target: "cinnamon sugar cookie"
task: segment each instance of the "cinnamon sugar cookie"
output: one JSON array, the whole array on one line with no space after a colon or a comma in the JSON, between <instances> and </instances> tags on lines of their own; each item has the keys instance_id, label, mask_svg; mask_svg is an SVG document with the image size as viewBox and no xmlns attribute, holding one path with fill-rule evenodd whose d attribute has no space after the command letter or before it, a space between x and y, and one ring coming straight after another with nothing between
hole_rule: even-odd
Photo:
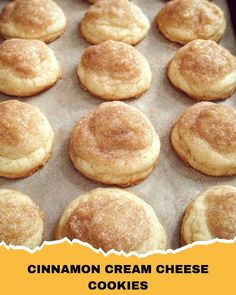
<instances>
[{"instance_id":1,"label":"cinnamon sugar cookie","mask_svg":"<svg viewBox=\"0 0 236 295\"><path fill-rule=\"evenodd\" d=\"M43 214L37 205L27 196L18 191L6 189L0 189L0 242L4 241L8 245L21 246L25 246L32 249L41 244L43 236Z\"/></svg>"},{"instance_id":2,"label":"cinnamon sugar cookie","mask_svg":"<svg viewBox=\"0 0 236 295\"><path fill-rule=\"evenodd\" d=\"M54 133L48 121L38 108L28 104L15 100L0 102L0 176L10 178L22 178L31 175L44 165L49 159L52 151L52 147L54 139Z\"/></svg>"},{"instance_id":3,"label":"cinnamon sugar cookie","mask_svg":"<svg viewBox=\"0 0 236 295\"><path fill-rule=\"evenodd\" d=\"M50 0L15 0L5 6L0 15L0 33L4 38L8 39L12 38L33 39L37 39L43 41L47 43L51 42L63 34L66 26L66 21L64 13L61 9L54 1Z\"/></svg>"},{"instance_id":4,"label":"cinnamon sugar cookie","mask_svg":"<svg viewBox=\"0 0 236 295\"><path fill-rule=\"evenodd\" d=\"M167 74L169 79L174 86L183 91L190 96L198 100L209 100L225 99L233 94L236 90L236 57L234 56L227 50L213 41L205 40L195 40L182 47L175 55L168 65Z\"/></svg>"},{"instance_id":5,"label":"cinnamon sugar cookie","mask_svg":"<svg viewBox=\"0 0 236 295\"><path fill-rule=\"evenodd\" d=\"M112 249L119 251L123 251L127 253L134 251L138 253L145 253L149 251L160 249L164 250L166 246L166 235L162 226L158 220L154 211L149 205L132 193L124 190L111 188L99 188L81 196L71 202L64 211L56 231L56 239L67 237L72 240L77 239L87 242L96 248L101 248L106 252Z\"/></svg>"},{"instance_id":6,"label":"cinnamon sugar cookie","mask_svg":"<svg viewBox=\"0 0 236 295\"><path fill-rule=\"evenodd\" d=\"M222 10L215 4L206 0L173 0L175 1L170 1L162 8L158 14L157 19L157 25L161 33L168 39L172 41L177 42L181 44L185 44L193 40L198 39L207 39L217 41L221 39L225 31L226 26L226 22L224 14Z\"/></svg>"},{"instance_id":7,"label":"cinnamon sugar cookie","mask_svg":"<svg viewBox=\"0 0 236 295\"><path fill-rule=\"evenodd\" d=\"M157 162L160 151L160 142L159 138L150 122L144 114L132 107L121 102L107 102L100 105L79 121L73 129L70 142L70 156L76 168L87 177L98 182L125 187L136 184L146 178L153 170Z\"/></svg>"},{"instance_id":8,"label":"cinnamon sugar cookie","mask_svg":"<svg viewBox=\"0 0 236 295\"><path fill-rule=\"evenodd\" d=\"M236 188L228 185L223 185L219 186L214 186L201 193L188 207L184 216L181 231L181 239L183 245L192 243L196 241L207 241L216 238L229 240L236 238Z\"/></svg>"},{"instance_id":9,"label":"cinnamon sugar cookie","mask_svg":"<svg viewBox=\"0 0 236 295\"><path fill-rule=\"evenodd\" d=\"M200 102L186 109L182 114L174 126L171 133L171 141L175 150L180 157L194 168L208 175L215 176L228 176L236 174L236 111L234 108L221 104L217 104L206 102Z\"/></svg>"},{"instance_id":10,"label":"cinnamon sugar cookie","mask_svg":"<svg viewBox=\"0 0 236 295\"><path fill-rule=\"evenodd\" d=\"M134 45L141 41L146 35L150 27L149 21L143 13L140 8L133 3L127 0L100 0L91 6L89 8L85 14L80 26L80 30L82 35L89 43L94 44L98 44L110 40L121 41L129 44Z\"/></svg>"},{"instance_id":11,"label":"cinnamon sugar cookie","mask_svg":"<svg viewBox=\"0 0 236 295\"><path fill-rule=\"evenodd\" d=\"M92 94L106 100L122 100L139 96L149 88L150 86L152 74L148 63L144 56L131 46L122 42L112 41L108 41L95 46L92 46L85 50L81 58L77 71L79 78L84 88L88 89Z\"/></svg>"},{"instance_id":12,"label":"cinnamon sugar cookie","mask_svg":"<svg viewBox=\"0 0 236 295\"><path fill-rule=\"evenodd\" d=\"M62 75L60 66L52 50L43 42L36 40L10 39L0 44L0 92L11 96L26 97L35 95L50 88L58 82Z\"/></svg>"}]
</instances>

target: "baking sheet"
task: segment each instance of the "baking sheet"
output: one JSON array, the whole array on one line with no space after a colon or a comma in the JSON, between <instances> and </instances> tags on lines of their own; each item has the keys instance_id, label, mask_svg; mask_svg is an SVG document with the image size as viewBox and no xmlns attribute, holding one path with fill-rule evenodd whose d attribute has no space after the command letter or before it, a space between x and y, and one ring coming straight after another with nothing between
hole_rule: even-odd
<instances>
[{"instance_id":1,"label":"baking sheet","mask_svg":"<svg viewBox=\"0 0 236 295\"><path fill-rule=\"evenodd\" d=\"M65 12L68 23L65 34L60 38L49 45L54 51L61 64L63 71L63 79L52 89L34 97L21 100L39 107L51 123L56 133L56 138L52 157L45 167L30 177L20 180L14 180L0 179L0 188L11 188L20 190L36 201L45 213L45 240L53 240L55 228L66 205L79 195L97 187L103 187L86 178L77 172L69 158L68 148L70 133L74 125L81 117L104 101L94 97L80 88L76 73L76 69L80 56L85 48L90 45L79 35L78 25L89 5L85 0L58 0L57 2ZM151 21L152 25L148 35L137 47L148 60L151 66L153 77L151 88L140 98L126 102L144 112L153 124L161 139L162 146L159 164L151 175L143 182L130 188L152 206L166 231L168 239L168 248L174 249L179 247L179 233L182 216L187 205L197 194L212 185L221 184L227 184L236 185L236 177L225 177L215 178L206 176L185 165L176 155L170 146L169 137L170 128L178 117L182 110L194 104L193 100L183 93L176 90L168 81L165 74L166 64L175 53L180 46L170 42L160 35L156 27L155 18L158 11L166 1L150 0L133 0L133 2L140 6ZM229 14L226 1L220 0L214 2L222 8L228 21L227 29L221 44L236 55L236 44L229 18ZM236 107L236 94L223 103ZM0 94L0 101L12 98ZM10 1L0 1L0 9Z\"/></svg>"}]
</instances>

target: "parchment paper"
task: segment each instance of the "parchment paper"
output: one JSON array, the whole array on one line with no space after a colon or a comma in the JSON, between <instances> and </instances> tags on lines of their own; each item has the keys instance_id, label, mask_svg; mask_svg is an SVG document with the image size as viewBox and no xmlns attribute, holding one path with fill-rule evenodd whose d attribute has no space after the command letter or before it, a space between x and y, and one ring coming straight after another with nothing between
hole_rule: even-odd
<instances>
[{"instance_id":1,"label":"parchment paper","mask_svg":"<svg viewBox=\"0 0 236 295\"><path fill-rule=\"evenodd\" d=\"M58 0L57 2L65 12L68 23L65 34L60 38L49 45L54 51L61 64L63 71L63 79L53 88L37 96L21 100L38 106L47 117L55 130L56 138L52 157L45 167L30 177L20 180L14 180L0 179L0 188L12 188L22 191L38 203L45 213L45 240L53 240L55 227L66 205L81 194L100 186L84 177L76 171L68 155L68 146L70 133L74 125L81 117L104 101L94 97L80 88L76 73L76 69L80 56L85 48L89 46L80 35L78 31L78 25L89 5L85 0ZM212 185L221 184L236 185L236 177L226 178L222 177L216 178L206 176L185 165L176 155L170 146L169 137L170 128L183 110L196 102L176 89L168 82L165 73L167 63L180 46L169 41L160 35L155 24L155 18L158 11L166 1L150 0L134 0L133 2L140 6L151 21L152 25L148 35L137 47L149 61L154 76L150 90L141 97L126 102L144 112L151 121L160 136L162 144L160 160L158 165L152 174L146 180L130 189L136 193L152 206L166 231L168 239L168 247L174 249L179 247L179 233L182 216L187 205L200 192ZM225 12L228 22L227 30L221 44L228 49L235 55L236 51L235 40L232 29L226 0L213 1L220 6ZM223 103L236 107L235 95ZM0 101L12 98L0 94ZM0 1L0 9L10 1Z\"/></svg>"}]
</instances>

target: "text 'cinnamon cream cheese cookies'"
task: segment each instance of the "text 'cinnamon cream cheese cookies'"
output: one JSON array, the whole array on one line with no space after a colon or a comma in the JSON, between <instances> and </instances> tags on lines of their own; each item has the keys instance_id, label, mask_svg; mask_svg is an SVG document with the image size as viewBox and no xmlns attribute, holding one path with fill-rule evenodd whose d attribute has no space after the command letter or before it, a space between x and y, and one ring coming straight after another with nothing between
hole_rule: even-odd
<instances>
[{"instance_id":1,"label":"text 'cinnamon cream cheese cookies'","mask_svg":"<svg viewBox=\"0 0 236 295\"><path fill-rule=\"evenodd\" d=\"M53 1L49 0L15 0L5 6L0 15L0 33L4 38L8 39L12 38L33 39L37 39L43 41L47 43L51 42L63 34L66 26L66 21L65 16L63 12L59 6Z\"/></svg>"},{"instance_id":2,"label":"text 'cinnamon cream cheese cookies'","mask_svg":"<svg viewBox=\"0 0 236 295\"><path fill-rule=\"evenodd\" d=\"M185 44L193 40L198 39L206 39L217 41L221 39L225 31L226 26L226 22L224 14L222 10L215 4L206 0L173 0L175 1L170 1L162 8L158 14L157 19L157 25L160 31L166 38L170 40L181 44Z\"/></svg>"},{"instance_id":3,"label":"text 'cinnamon cream cheese cookies'","mask_svg":"<svg viewBox=\"0 0 236 295\"><path fill-rule=\"evenodd\" d=\"M181 239L183 245L192 243L196 241L207 241L216 238L229 240L236 238L236 188L228 185L223 185L219 186L214 186L201 193L188 207L184 216L181 231Z\"/></svg>"},{"instance_id":4,"label":"text 'cinnamon cream cheese cookies'","mask_svg":"<svg viewBox=\"0 0 236 295\"><path fill-rule=\"evenodd\" d=\"M152 125L145 115L136 109L121 102L106 102L96 108L80 120L73 129L70 142L70 156L76 168L87 177L93 180L103 183L116 185L122 187L126 187L138 183L147 177L153 170L157 162L160 151L160 140Z\"/></svg>"},{"instance_id":5,"label":"text 'cinnamon cream cheese cookies'","mask_svg":"<svg viewBox=\"0 0 236 295\"><path fill-rule=\"evenodd\" d=\"M236 174L236 110L228 106L206 102L200 102L186 109L182 114L172 129L171 136L171 142L179 157L189 164L194 168L208 175L215 176L228 176Z\"/></svg>"},{"instance_id":6,"label":"text 'cinnamon cream cheese cookies'","mask_svg":"<svg viewBox=\"0 0 236 295\"><path fill-rule=\"evenodd\" d=\"M236 57L232 55L229 51L216 43L217 42L206 40L195 40L182 47L178 51L168 65L167 71L167 75L172 84L179 89L183 91L190 96L198 100L207 100L211 101L221 99L225 99L233 94L236 90Z\"/></svg>"},{"instance_id":7,"label":"text 'cinnamon cream cheese cookies'","mask_svg":"<svg viewBox=\"0 0 236 295\"><path fill-rule=\"evenodd\" d=\"M80 30L82 35L86 40L92 44L98 44L110 40L121 41L129 44L134 45L141 41L146 35L150 27L149 21L143 13L140 8L133 3L127 0L101 0L90 6L85 14L80 25Z\"/></svg>"},{"instance_id":8,"label":"text 'cinnamon cream cheese cookies'","mask_svg":"<svg viewBox=\"0 0 236 295\"><path fill-rule=\"evenodd\" d=\"M39 109L29 104L14 100L0 102L0 176L10 178L22 178L31 175L44 165L50 157L54 138L54 133L48 121Z\"/></svg>"},{"instance_id":9,"label":"text 'cinnamon cream cheese cookies'","mask_svg":"<svg viewBox=\"0 0 236 295\"><path fill-rule=\"evenodd\" d=\"M0 44L0 92L12 96L25 97L32 96L50 88L61 78L61 68L52 50L44 43L37 40L10 39Z\"/></svg>"},{"instance_id":10,"label":"text 'cinnamon cream cheese cookies'","mask_svg":"<svg viewBox=\"0 0 236 295\"><path fill-rule=\"evenodd\" d=\"M127 253L134 251L138 253L145 253L156 249L164 250L166 247L166 235L162 226L158 220L152 207L132 193L121 189L107 188L105 189L99 188L81 196L71 202L64 211L56 231L56 239L67 237L72 240L77 239L87 242L96 248L100 248L106 252L112 249L119 251L123 251Z\"/></svg>"},{"instance_id":11,"label":"text 'cinnamon cream cheese cookies'","mask_svg":"<svg viewBox=\"0 0 236 295\"><path fill-rule=\"evenodd\" d=\"M122 100L139 96L145 92L150 87L152 76L149 64L148 63L144 56L131 46L122 42L112 41L107 41L101 44L89 47L82 55L77 71L82 86L94 95L106 100Z\"/></svg>"},{"instance_id":12,"label":"text 'cinnamon cream cheese cookies'","mask_svg":"<svg viewBox=\"0 0 236 295\"><path fill-rule=\"evenodd\" d=\"M27 196L18 191L6 189L0 189L0 242L4 241L8 245L21 246L25 246L32 249L41 244L43 237L43 214L37 205Z\"/></svg>"}]
</instances>

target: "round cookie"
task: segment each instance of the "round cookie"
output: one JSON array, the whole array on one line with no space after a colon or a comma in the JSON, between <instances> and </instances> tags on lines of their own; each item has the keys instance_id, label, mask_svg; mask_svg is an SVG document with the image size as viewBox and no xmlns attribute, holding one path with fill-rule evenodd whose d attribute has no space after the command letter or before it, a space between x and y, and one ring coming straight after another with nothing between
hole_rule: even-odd
<instances>
[{"instance_id":1,"label":"round cookie","mask_svg":"<svg viewBox=\"0 0 236 295\"><path fill-rule=\"evenodd\" d=\"M171 136L171 141L174 148L180 158L197 170L198 170L205 174L212 176L230 176L236 174L236 110L233 108L226 105L207 102L200 102L186 109L182 114L172 129Z\"/></svg>"},{"instance_id":2,"label":"round cookie","mask_svg":"<svg viewBox=\"0 0 236 295\"><path fill-rule=\"evenodd\" d=\"M148 176L153 170L158 160L160 149L160 140L152 125L145 115L136 109L121 102L107 102L100 105L81 119L74 128L71 135L70 144L70 156L77 170L92 180L103 183L125 187L139 183Z\"/></svg>"},{"instance_id":3,"label":"round cookie","mask_svg":"<svg viewBox=\"0 0 236 295\"><path fill-rule=\"evenodd\" d=\"M215 41L219 41L222 37L225 31L226 27L226 22L224 14L222 10L215 4L206 0L176 0L172 1L169 1L160 11L157 16L157 25L160 31L165 37L171 41L176 42L181 44L185 44L193 40L198 39L207 39Z\"/></svg>"},{"instance_id":4,"label":"round cookie","mask_svg":"<svg viewBox=\"0 0 236 295\"><path fill-rule=\"evenodd\" d=\"M229 240L236 238L236 188L228 185L223 185L219 186L213 186L202 193L189 205L185 213L181 229L181 237L182 245L190 244L196 241L207 241L216 238Z\"/></svg>"},{"instance_id":5,"label":"round cookie","mask_svg":"<svg viewBox=\"0 0 236 295\"><path fill-rule=\"evenodd\" d=\"M59 222L55 236L57 240L67 236L70 240L77 239L87 242L96 248L100 248L106 252L112 249L119 251L123 251L127 253L134 251L137 253L145 253L156 249L164 250L166 247L166 235L162 226L158 220L152 207L132 193L124 190L112 188L98 188L73 200L66 208Z\"/></svg>"},{"instance_id":6,"label":"round cookie","mask_svg":"<svg viewBox=\"0 0 236 295\"><path fill-rule=\"evenodd\" d=\"M93 5L89 7L83 18L80 26L80 30L82 35L89 43L94 44L98 44L110 40L121 41L129 44L134 45L140 42L146 35L150 27L149 21L143 13L140 8L133 3L127 0L100 0Z\"/></svg>"},{"instance_id":7,"label":"round cookie","mask_svg":"<svg viewBox=\"0 0 236 295\"><path fill-rule=\"evenodd\" d=\"M122 42L114 41L106 41L104 43L87 48L82 55L77 71L80 80L83 87L96 96L106 100L122 100L139 96L143 94L150 86L152 77L152 74L148 63L144 56L133 47Z\"/></svg>"},{"instance_id":8,"label":"round cookie","mask_svg":"<svg viewBox=\"0 0 236 295\"><path fill-rule=\"evenodd\" d=\"M66 26L66 21L64 13L61 9L54 1L50 0L15 0L5 6L0 15L0 33L4 38L8 39L12 38L33 39L37 39L48 43L53 41L57 38L63 34Z\"/></svg>"},{"instance_id":9,"label":"round cookie","mask_svg":"<svg viewBox=\"0 0 236 295\"><path fill-rule=\"evenodd\" d=\"M37 40L10 39L0 44L0 92L8 95L20 97L28 97L37 94L50 88L57 83L57 82L61 77L61 68L52 50L44 43Z\"/></svg>"},{"instance_id":10,"label":"round cookie","mask_svg":"<svg viewBox=\"0 0 236 295\"><path fill-rule=\"evenodd\" d=\"M0 189L0 242L4 241L8 245L21 246L25 246L32 249L41 244L43 237L43 214L37 205L27 196L18 191L6 189Z\"/></svg>"},{"instance_id":11,"label":"round cookie","mask_svg":"<svg viewBox=\"0 0 236 295\"><path fill-rule=\"evenodd\" d=\"M31 175L44 165L49 159L51 154L54 137L54 133L48 121L38 108L28 104L15 100L0 102L0 176L10 178L22 178Z\"/></svg>"},{"instance_id":12,"label":"round cookie","mask_svg":"<svg viewBox=\"0 0 236 295\"><path fill-rule=\"evenodd\" d=\"M236 90L236 57L232 55L229 51L216 43L216 42L208 40L194 40L178 50L178 51L168 65L167 75L172 84L179 89L183 91L190 96L198 100L207 100L211 101L219 99L225 99L233 94Z\"/></svg>"}]
</instances>

